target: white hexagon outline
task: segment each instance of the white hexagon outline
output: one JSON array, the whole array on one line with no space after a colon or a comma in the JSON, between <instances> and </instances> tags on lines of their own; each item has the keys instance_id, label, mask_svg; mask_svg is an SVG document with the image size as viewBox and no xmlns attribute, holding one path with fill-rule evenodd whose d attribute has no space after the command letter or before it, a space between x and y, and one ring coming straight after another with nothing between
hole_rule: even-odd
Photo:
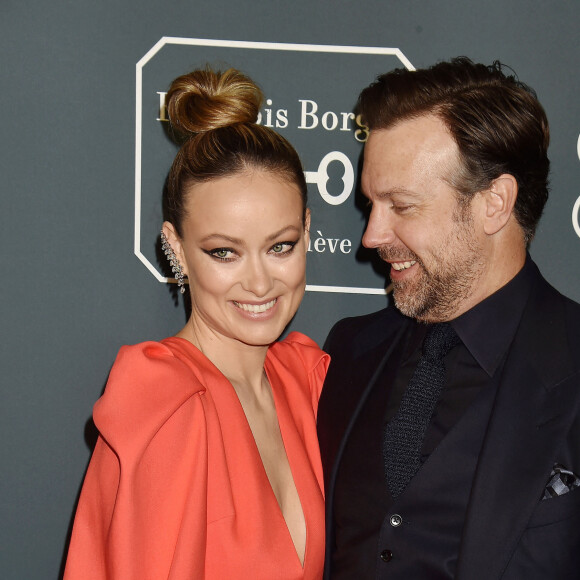
<instances>
[{"instance_id":1,"label":"white hexagon outline","mask_svg":"<svg viewBox=\"0 0 580 580\"><path fill-rule=\"evenodd\" d=\"M163 37L136 63L136 98L135 177L134 253L160 283L176 283L175 279L162 276L155 266L149 261L141 251L141 192L142 182L141 178L142 166L142 76L143 67L167 44L177 45L206 46L266 50L274 50L304 52L318 52L364 54L376 54L391 55L397 57L408 70L416 70L399 48L328 45L299 44L203 39L172 37ZM384 295L390 289L315 285L306 284L306 291L354 294Z\"/></svg>"}]
</instances>

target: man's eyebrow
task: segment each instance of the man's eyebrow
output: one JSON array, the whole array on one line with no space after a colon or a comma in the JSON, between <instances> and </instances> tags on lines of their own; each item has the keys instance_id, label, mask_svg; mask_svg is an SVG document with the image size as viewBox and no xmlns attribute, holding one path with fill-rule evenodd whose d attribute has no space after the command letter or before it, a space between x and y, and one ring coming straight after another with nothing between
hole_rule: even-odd
<instances>
[{"instance_id":1,"label":"man's eyebrow","mask_svg":"<svg viewBox=\"0 0 580 580\"><path fill-rule=\"evenodd\" d=\"M407 189L403 187L394 187L387 190L379 191L374 195L375 199L383 200L384 199L388 199L396 195L401 195L410 197L415 198L420 197L420 194L414 191ZM370 196L361 189L361 191L365 197L370 198Z\"/></svg>"}]
</instances>

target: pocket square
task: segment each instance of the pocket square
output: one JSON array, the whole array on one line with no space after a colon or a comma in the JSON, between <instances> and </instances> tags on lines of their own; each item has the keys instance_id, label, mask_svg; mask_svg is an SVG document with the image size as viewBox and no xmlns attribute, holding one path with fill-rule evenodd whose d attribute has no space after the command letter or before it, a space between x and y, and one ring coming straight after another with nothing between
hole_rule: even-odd
<instances>
[{"instance_id":1,"label":"pocket square","mask_svg":"<svg viewBox=\"0 0 580 580\"><path fill-rule=\"evenodd\" d=\"M543 494L542 500L548 499L566 494L576 488L580 487L580 477L560 464L556 463L553 468Z\"/></svg>"}]
</instances>

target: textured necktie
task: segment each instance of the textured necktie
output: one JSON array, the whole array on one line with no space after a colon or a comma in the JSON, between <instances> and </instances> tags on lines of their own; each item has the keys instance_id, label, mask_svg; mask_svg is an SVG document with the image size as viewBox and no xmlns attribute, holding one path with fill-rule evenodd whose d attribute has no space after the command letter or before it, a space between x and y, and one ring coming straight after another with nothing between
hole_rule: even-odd
<instances>
[{"instance_id":1,"label":"textured necktie","mask_svg":"<svg viewBox=\"0 0 580 580\"><path fill-rule=\"evenodd\" d=\"M421 465L421 450L426 432L445 381L445 371L444 356L461 341L448 323L437 323L429 327L422 346L422 355L404 394L397 412L384 430L383 452L387 482L392 497L396 498L402 493Z\"/></svg>"}]
</instances>

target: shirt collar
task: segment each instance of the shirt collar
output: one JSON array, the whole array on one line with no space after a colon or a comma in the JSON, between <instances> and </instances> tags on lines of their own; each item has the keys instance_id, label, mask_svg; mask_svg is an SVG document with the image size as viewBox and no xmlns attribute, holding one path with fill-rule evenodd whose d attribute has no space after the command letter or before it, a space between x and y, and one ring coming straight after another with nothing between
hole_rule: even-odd
<instances>
[{"instance_id":1,"label":"shirt collar","mask_svg":"<svg viewBox=\"0 0 580 580\"><path fill-rule=\"evenodd\" d=\"M481 367L491 378L497 369L515 335L517 328L519 324L534 281L538 275L536 267L528 253L523 267L514 278L501 288L468 311L451 322L454 329L466 347Z\"/></svg>"}]
</instances>

